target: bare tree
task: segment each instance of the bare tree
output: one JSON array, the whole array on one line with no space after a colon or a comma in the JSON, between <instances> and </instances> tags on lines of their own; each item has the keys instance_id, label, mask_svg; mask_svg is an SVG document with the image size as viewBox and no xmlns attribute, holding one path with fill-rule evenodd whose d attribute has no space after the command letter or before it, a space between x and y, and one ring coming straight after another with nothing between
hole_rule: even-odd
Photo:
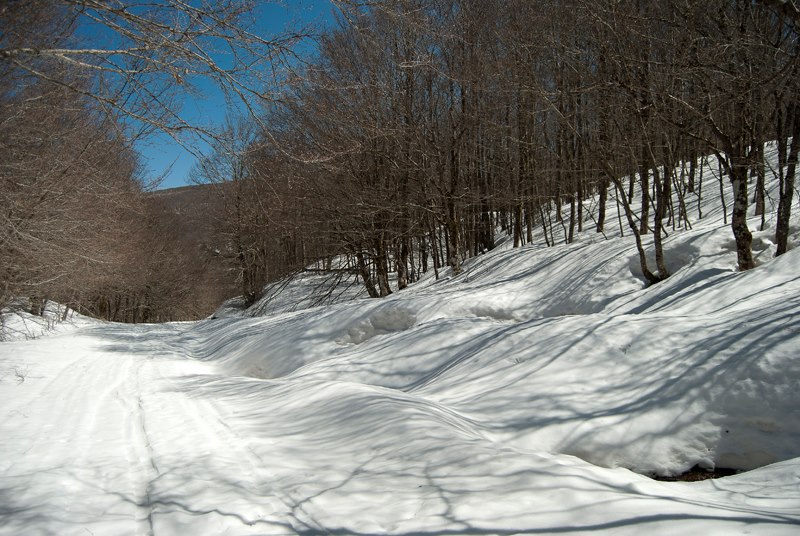
<instances>
[{"instance_id":1,"label":"bare tree","mask_svg":"<svg viewBox=\"0 0 800 536\"><path fill-rule=\"evenodd\" d=\"M180 250L181 244L167 233L168 215L149 209L132 141L155 131L166 133L196 152L192 144L198 137L213 142L217 134L207 125L187 123L180 113L186 97L197 97L210 82L256 124L263 105L273 101L293 60L292 47L308 34L292 30L265 37L257 27L259 0L180 1L10 0L0 5L0 247L0 306L17 296L67 301L94 314L127 321L170 319L186 314L188 259ZM258 288L264 259L263 246L248 267L248 288ZM240 240L240 254L249 258L256 234L251 222L247 239ZM251 205L242 220L261 222L265 210ZM238 198L246 200L257 181L244 181Z\"/></svg>"},{"instance_id":2,"label":"bare tree","mask_svg":"<svg viewBox=\"0 0 800 536\"><path fill-rule=\"evenodd\" d=\"M10 29L0 37L0 65L15 69L21 77L45 80L91 99L106 113L124 118L137 129L128 133L142 134L155 130L163 131L182 141L181 134L192 133L205 137L213 134L206 126L188 123L181 115L184 96L201 94L201 83L211 82L250 111L259 111L261 103L273 99L282 76L281 71L292 56L292 47L308 34L301 31L288 31L272 36L263 36L256 26L255 8L261 3L257 0L219 0L196 3L173 0L163 2L78 0L7 1L0 10L4 27ZM75 77L94 80L89 86L75 83ZM30 27L31 20L48 22ZM62 75L65 67L73 74L69 77Z\"/></svg>"},{"instance_id":3,"label":"bare tree","mask_svg":"<svg viewBox=\"0 0 800 536\"><path fill-rule=\"evenodd\" d=\"M690 227L686 196L700 194L697 157L717 154L731 187L719 195L735 197L730 216L740 270L754 266L747 223L749 172L763 167L763 145L771 131L781 140L781 194L777 242L787 233L798 144L787 143L796 125L796 19L777 2L718 1L644 2L640 0L546 0L538 3L504 0L389 0L365 2L343 1L339 25L320 40L318 56L292 81L281 109L262 116L256 149L248 158L247 184L262 214L273 215L258 236L288 236L305 251L296 258L308 261L310 249L345 255L373 298L389 294L391 271L397 272L397 289L403 289L432 258L435 273L447 265L457 275L465 259L494 247L496 226L512 236L515 247L533 239L533 225L541 225L547 245L574 240L588 214L583 206L596 195L601 209L595 229L606 232L605 211L609 188L617 192L620 233L625 233L623 216L636 242L643 277L652 285L670 276L668 232ZM274 240L263 243L263 262L287 248ZM281 157L275 143L292 157Z\"/></svg>"}]
</instances>

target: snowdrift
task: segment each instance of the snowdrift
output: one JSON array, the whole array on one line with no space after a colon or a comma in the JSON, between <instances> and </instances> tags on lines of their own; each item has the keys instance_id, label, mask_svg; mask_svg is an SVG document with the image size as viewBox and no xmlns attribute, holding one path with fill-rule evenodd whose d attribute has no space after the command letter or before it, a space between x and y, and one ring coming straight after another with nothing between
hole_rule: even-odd
<instances>
[{"instance_id":1,"label":"snowdrift","mask_svg":"<svg viewBox=\"0 0 800 536\"><path fill-rule=\"evenodd\" d=\"M607 240L588 229L575 243L548 248L539 243L516 249L505 246L469 261L459 277L427 278L407 290L380 301L364 300L257 319L201 323L194 329L205 341L197 348L225 374L273 378L298 385L317 381L334 381L392 389L427 404L447 407L468 419L475 432L511 448L569 454L606 467L624 467L643 474L677 475L693 467L750 469L800 456L800 362L796 353L800 347L800 254L796 249L775 260L770 228L754 232L753 248L759 267L747 273L737 273L735 247L729 226L723 224L719 199L689 200L689 212L695 212L698 201L706 217L687 230L672 233L665 243L672 276L663 282L646 288L630 237L612 236Z\"/></svg>"}]
</instances>

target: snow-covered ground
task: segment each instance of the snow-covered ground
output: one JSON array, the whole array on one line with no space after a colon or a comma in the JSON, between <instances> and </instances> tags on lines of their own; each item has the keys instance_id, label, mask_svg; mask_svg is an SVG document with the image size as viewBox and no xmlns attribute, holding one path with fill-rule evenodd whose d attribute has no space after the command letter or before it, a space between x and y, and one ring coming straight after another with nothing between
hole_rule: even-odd
<instances>
[{"instance_id":1,"label":"snow-covered ground","mask_svg":"<svg viewBox=\"0 0 800 536\"><path fill-rule=\"evenodd\" d=\"M48 335L70 331L76 328L96 323L93 319L80 314L70 308L47 300L41 315L30 314L25 310L31 308L28 302L15 304L11 307L0 310L0 341L19 340L29 340Z\"/></svg>"},{"instance_id":2,"label":"snow-covered ground","mask_svg":"<svg viewBox=\"0 0 800 536\"><path fill-rule=\"evenodd\" d=\"M136 326L97 324L30 341L0 344L0 534L470 534L800 534L800 249L772 260L771 229L754 233L758 268L738 274L732 235L713 199L690 231L673 232L665 245L674 276L648 289L635 273L637 264L631 238L585 232L576 243L545 249L539 242L516 250L505 246L468 262L462 275L425 280L384 300L361 300L255 318L224 318L196 323ZM654 481L647 474L676 475L697 465L748 470L733 476L693 483Z\"/></svg>"}]
</instances>

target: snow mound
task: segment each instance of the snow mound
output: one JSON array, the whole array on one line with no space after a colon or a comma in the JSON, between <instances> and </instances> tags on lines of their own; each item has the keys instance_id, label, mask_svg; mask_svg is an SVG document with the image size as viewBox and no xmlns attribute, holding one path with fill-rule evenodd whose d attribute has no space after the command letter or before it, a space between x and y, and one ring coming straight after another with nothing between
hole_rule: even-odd
<instances>
[{"instance_id":1,"label":"snow mound","mask_svg":"<svg viewBox=\"0 0 800 536\"><path fill-rule=\"evenodd\" d=\"M404 331L411 328L416 322L416 315L411 309L400 307L384 307L373 311L367 316L349 327L344 335L336 339L338 343L358 345L378 335Z\"/></svg>"},{"instance_id":2,"label":"snow mound","mask_svg":"<svg viewBox=\"0 0 800 536\"><path fill-rule=\"evenodd\" d=\"M660 284L646 287L631 266L631 242L623 237L548 248L530 247L493 251L469 261L462 275L423 283L382 300L365 300L255 319L203 324L194 329L205 333L204 356L225 374L285 379L299 385L309 382L346 382L412 394L463 416L508 448L575 455L599 466L627 468L643 474L677 475L695 466L749 469L800 456L800 362L796 359L800 341L800 251L794 250L773 261L766 232L756 234L763 249L757 269L738 273L728 227L711 221L669 237L666 244L674 275Z\"/></svg>"}]
</instances>

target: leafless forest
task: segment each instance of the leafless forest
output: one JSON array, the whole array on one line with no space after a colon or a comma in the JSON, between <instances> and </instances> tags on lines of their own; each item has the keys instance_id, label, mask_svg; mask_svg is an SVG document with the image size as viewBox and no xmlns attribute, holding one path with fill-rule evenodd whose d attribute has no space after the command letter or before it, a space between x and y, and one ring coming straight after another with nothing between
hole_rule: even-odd
<instances>
[{"instance_id":1,"label":"leafless forest","mask_svg":"<svg viewBox=\"0 0 800 536\"><path fill-rule=\"evenodd\" d=\"M0 10L0 205L3 221L0 230L0 305L26 297L35 304L51 298L97 316L130 322L193 318L207 314L220 299L237 293L253 304L266 283L312 265L356 274L370 296L378 298L403 289L426 270L459 272L464 259L495 247L498 232L508 233L516 247L531 241L535 229L551 244L569 242L589 224L600 234L612 224L637 243L642 273L652 285L670 276L663 237L703 216L686 209L689 196L729 196L728 217L741 271L754 267L747 211L776 212L775 239L780 254L786 251L800 138L799 13L793 1L769 0L566 0L397 0L336 3L338 25L321 33L297 29L278 36L260 36L248 2L205 1L200 9L177 3L54 1L6 2ZM204 187L203 233L189 238L186 214L148 191L132 143L155 131L209 139L214 151L202 156L191 179ZM201 77L214 79L240 105L219 133L185 124L176 113L176 99ZM110 33L109 48L94 48L79 31L88 16ZM720 179L701 174L698 161L707 155L720 158ZM764 144L777 139L780 165L775 171L765 168ZM775 172L781 187L777 200L764 197L765 176ZM624 220L606 218L610 191L622 206ZM293 46L312 37L317 44L299 56ZM655 248L654 264L644 256L645 240Z\"/></svg>"}]
</instances>

